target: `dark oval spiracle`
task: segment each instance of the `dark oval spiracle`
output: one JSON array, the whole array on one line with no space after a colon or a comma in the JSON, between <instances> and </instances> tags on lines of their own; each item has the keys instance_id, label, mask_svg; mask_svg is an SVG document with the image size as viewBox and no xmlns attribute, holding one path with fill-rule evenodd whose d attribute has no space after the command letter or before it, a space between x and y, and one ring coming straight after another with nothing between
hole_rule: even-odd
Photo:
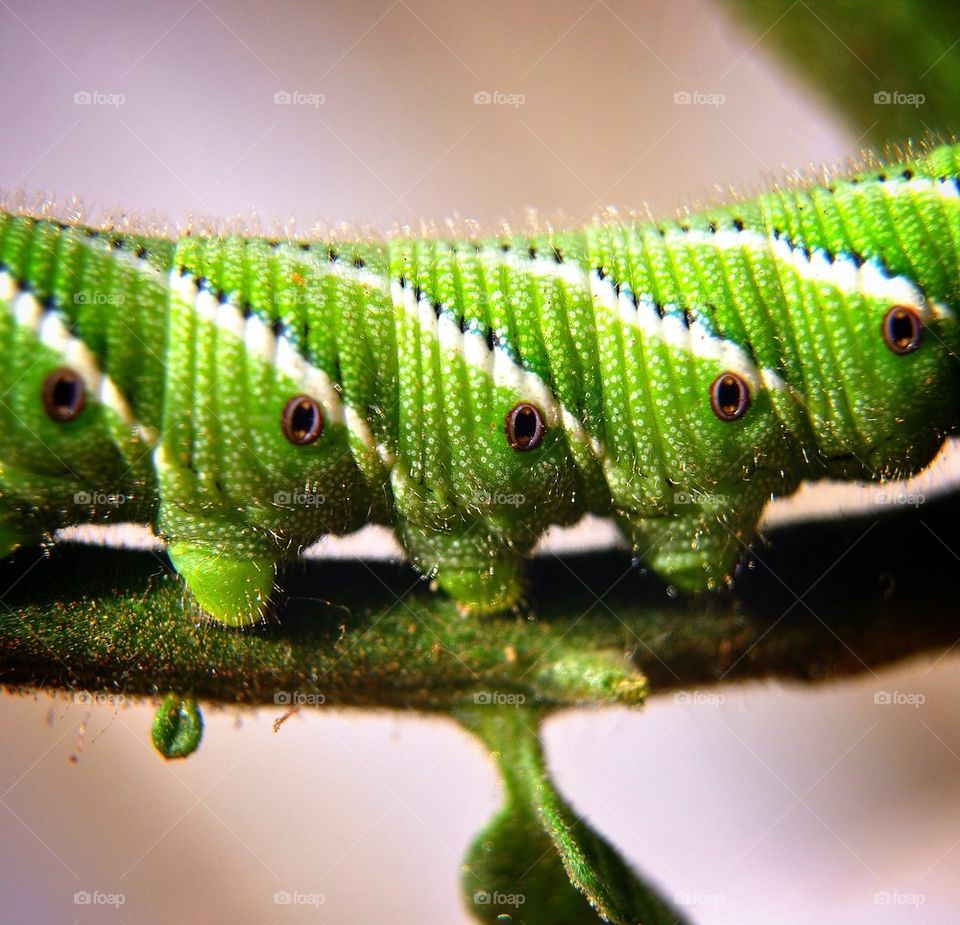
<instances>
[{"instance_id":1,"label":"dark oval spiracle","mask_svg":"<svg viewBox=\"0 0 960 925\"><path fill-rule=\"evenodd\" d=\"M48 374L44 380L42 388L42 399L45 412L50 419L60 424L75 420L84 410L86 399L86 388L82 377L74 370L67 367L61 367Z\"/></svg>"},{"instance_id":2,"label":"dark oval spiracle","mask_svg":"<svg viewBox=\"0 0 960 925\"><path fill-rule=\"evenodd\" d=\"M523 401L512 408L505 417L505 431L510 447L517 451L532 451L541 445L545 432L545 426L541 412L535 405Z\"/></svg>"},{"instance_id":3,"label":"dark oval spiracle","mask_svg":"<svg viewBox=\"0 0 960 925\"><path fill-rule=\"evenodd\" d=\"M893 306L885 315L882 328L884 340L891 351L899 355L903 355L913 352L919 347L923 329L921 318L915 309L904 306Z\"/></svg>"},{"instance_id":4,"label":"dark oval spiracle","mask_svg":"<svg viewBox=\"0 0 960 925\"><path fill-rule=\"evenodd\" d=\"M742 418L750 406L750 392L746 381L736 373L726 372L717 377L712 384L710 392L711 407L715 415L722 421L731 422Z\"/></svg>"},{"instance_id":5,"label":"dark oval spiracle","mask_svg":"<svg viewBox=\"0 0 960 925\"><path fill-rule=\"evenodd\" d=\"M311 444L318 439L322 432L324 424L323 414L318 402L310 396L300 394L293 397L286 403L281 418L281 427L285 438L294 445L303 446Z\"/></svg>"}]
</instances>

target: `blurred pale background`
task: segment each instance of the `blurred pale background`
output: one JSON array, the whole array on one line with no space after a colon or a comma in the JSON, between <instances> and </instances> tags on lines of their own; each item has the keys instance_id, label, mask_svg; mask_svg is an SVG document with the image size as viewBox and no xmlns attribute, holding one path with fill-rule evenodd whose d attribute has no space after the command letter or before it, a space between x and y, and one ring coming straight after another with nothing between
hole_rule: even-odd
<instances>
[{"instance_id":1,"label":"blurred pale background","mask_svg":"<svg viewBox=\"0 0 960 925\"><path fill-rule=\"evenodd\" d=\"M608 204L663 213L713 197L715 181L749 191L788 167L845 159L859 144L804 89L783 77L761 39L731 21L720 7L702 2L362 2L350 4L193 2L53 3L0 0L0 189L82 197L90 211L170 218L257 216L266 224L355 222L381 228L459 216L493 228L501 219L522 220L526 206L576 222ZM0 697L0 922L467 922L456 885L462 853L499 802L496 777L477 746L451 724L404 715L306 711L272 733L273 712L206 712L207 730L201 750L185 763L165 765L148 744L152 707ZM643 713L568 714L550 723L546 743L560 786L577 807L698 924L954 922L960 884L960 719L955 708L960 662L950 656L911 663L849 684L807 689L762 685L720 689L700 698L654 700ZM875 706L878 689L923 694L923 706ZM124 895L121 907L75 905L77 891ZM277 906L279 891L314 895L319 905ZM79 761L69 763L82 724L87 724ZM480 91L503 94L488 106L473 103ZM674 104L680 92L693 93L700 103ZM809 501L835 510L834 496Z\"/></svg>"}]
</instances>

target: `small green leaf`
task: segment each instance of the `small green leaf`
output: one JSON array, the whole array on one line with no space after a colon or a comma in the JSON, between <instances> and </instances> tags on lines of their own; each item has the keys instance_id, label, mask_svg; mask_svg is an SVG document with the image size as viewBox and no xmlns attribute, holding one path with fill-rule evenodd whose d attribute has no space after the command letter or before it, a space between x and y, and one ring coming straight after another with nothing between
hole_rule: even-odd
<instances>
[{"instance_id":1,"label":"small green leaf","mask_svg":"<svg viewBox=\"0 0 960 925\"><path fill-rule=\"evenodd\" d=\"M555 925L602 921L631 925L680 925L684 919L633 872L615 848L573 812L557 792L546 769L538 731L542 711L493 704L459 712L460 721L484 741L498 763L506 791L505 804L471 846L464 867L462 886L467 903L479 922L519 921Z\"/></svg>"},{"instance_id":2,"label":"small green leaf","mask_svg":"<svg viewBox=\"0 0 960 925\"><path fill-rule=\"evenodd\" d=\"M578 925L599 921L586 899L568 880L559 855L536 814L520 801L508 798L507 802L475 839L465 859L461 879L462 890L468 907L478 922L495 923L516 920L532 925L547 923L551 925Z\"/></svg>"},{"instance_id":3,"label":"small green leaf","mask_svg":"<svg viewBox=\"0 0 960 925\"><path fill-rule=\"evenodd\" d=\"M201 739L203 730L203 719L196 700L191 698L183 698L171 692L164 700L157 712L152 729L152 740L157 751L167 759L185 758L197 749Z\"/></svg>"}]
</instances>

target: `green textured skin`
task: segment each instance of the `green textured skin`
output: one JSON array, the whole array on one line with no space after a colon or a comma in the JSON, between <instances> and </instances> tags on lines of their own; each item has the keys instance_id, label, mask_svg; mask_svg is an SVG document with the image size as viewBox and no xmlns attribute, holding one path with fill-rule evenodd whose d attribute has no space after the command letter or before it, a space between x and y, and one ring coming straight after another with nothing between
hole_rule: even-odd
<instances>
[{"instance_id":1,"label":"green textured skin","mask_svg":"<svg viewBox=\"0 0 960 925\"><path fill-rule=\"evenodd\" d=\"M416 240L302 244L253 238L184 236L178 242L118 234L5 213L0 216L0 268L17 288L0 299L0 555L72 523L139 520L153 523L201 607L222 622L243 625L265 614L279 564L325 533L344 533L370 522L393 524L416 567L436 578L465 608L485 612L508 609L522 597L522 560L548 525L572 523L587 512L616 516L639 556L670 583L695 592L725 582L750 542L766 500L819 477L882 479L910 475L927 465L958 421L957 326L949 310L925 326L919 350L898 356L883 342L882 321L895 299L794 273L773 242L876 265L947 309L960 307L960 197L955 196L960 147L946 146L825 186L788 188L674 222L624 225L482 241ZM278 332L333 382L341 404L363 422L372 442L331 415L314 444L294 446L281 433L281 411L302 384L200 314L192 299L176 296L173 281L192 281ZM692 319L779 379L783 388L752 387L749 408L739 421L721 421L710 407L710 384L731 368L722 357L699 355L626 322L574 278L596 269L624 289L653 299L667 316ZM551 398L579 423L576 432L555 420L536 450L517 453L506 440L504 417L529 391L493 377L392 298L389 286L401 280L463 329L497 343L519 368L538 375ZM92 392L77 420L57 424L45 414L40 396L47 374L71 363L24 321L22 289L61 318L125 401L140 430ZM96 503L104 495L123 496L123 504Z\"/></svg>"}]
</instances>

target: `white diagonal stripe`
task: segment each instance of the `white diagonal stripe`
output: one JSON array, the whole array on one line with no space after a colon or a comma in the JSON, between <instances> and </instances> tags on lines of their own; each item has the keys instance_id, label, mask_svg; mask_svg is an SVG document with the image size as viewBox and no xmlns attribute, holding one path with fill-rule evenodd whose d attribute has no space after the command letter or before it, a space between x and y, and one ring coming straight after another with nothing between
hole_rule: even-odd
<instances>
[{"instance_id":1,"label":"white diagonal stripe","mask_svg":"<svg viewBox=\"0 0 960 925\"><path fill-rule=\"evenodd\" d=\"M688 327L675 311L668 311L673 306L664 306L664 314L661 318L651 297L645 296L638 299L636 305L624 289L617 293L613 282L609 277L601 278L595 270L589 276L594 303L620 319L623 324L639 328L648 338L661 340L671 347L684 351L698 358L715 361L726 370L739 374L750 386L752 391L758 391L763 386L772 389L782 390L786 388L785 383L773 370L758 370L741 347L731 340L713 336L700 321L694 320Z\"/></svg>"},{"instance_id":2,"label":"white diagonal stripe","mask_svg":"<svg viewBox=\"0 0 960 925\"><path fill-rule=\"evenodd\" d=\"M688 329L675 312L665 311L663 318L657 310L654 296L642 292L636 299L637 305L622 289L618 296L609 277L601 279L596 271L585 272L576 262L561 262L540 258L528 259L512 253L485 251L486 259L538 277L561 282L583 293L589 293L593 300L619 317L624 324L636 325L646 337L659 339L673 348L686 351L698 357L718 360L743 376L754 390L764 387L781 391L786 389L786 384L775 370L767 368L758 369L750 360L745 351L733 341L715 336L703 323L695 319Z\"/></svg>"},{"instance_id":3,"label":"white diagonal stripe","mask_svg":"<svg viewBox=\"0 0 960 925\"><path fill-rule=\"evenodd\" d=\"M416 321L422 331L436 338L443 351L460 356L464 362L489 376L497 386L509 389L538 407L549 427L561 424L571 440L589 447L595 457L602 461L606 453L599 441L589 436L581 421L558 401L551 390L540 376L516 363L507 351L498 344L491 349L483 335L473 330L462 331L450 313L441 306L439 314L428 298L422 295L418 301L413 287L409 282L404 285L395 279L391 281L391 293L394 306Z\"/></svg>"},{"instance_id":4,"label":"white diagonal stripe","mask_svg":"<svg viewBox=\"0 0 960 925\"><path fill-rule=\"evenodd\" d=\"M904 276L887 274L876 260L868 260L859 266L849 255L840 254L833 260L823 249L794 247L782 238L751 230L723 230L712 233L696 229L675 232L672 236L697 245L709 246L721 251L751 248L761 251L768 251L779 264L790 269L798 278L831 287L847 295L859 295L893 305L901 305L914 308L927 324L937 318L952 317L952 311L945 305L926 299L917 286Z\"/></svg>"},{"instance_id":5,"label":"white diagonal stripe","mask_svg":"<svg viewBox=\"0 0 960 925\"><path fill-rule=\"evenodd\" d=\"M325 371L308 362L289 337L275 334L272 327L255 312L244 318L234 295L221 302L209 290L199 287L195 277L172 270L170 274L171 290L179 300L193 310L200 321L216 326L219 331L242 342L250 355L271 366L280 374L292 381L295 386L318 401L326 421L346 426L366 449L376 451L384 462L389 463L389 455L377 446L368 424L360 412L345 405L335 384Z\"/></svg>"},{"instance_id":6,"label":"white diagonal stripe","mask_svg":"<svg viewBox=\"0 0 960 925\"><path fill-rule=\"evenodd\" d=\"M69 332L59 312L55 309L44 310L32 292L24 292L8 271L0 271L0 302L7 306L17 325L32 331L40 342L60 355L66 364L80 376L88 393L94 396L97 401L114 412L125 425L147 444L155 443L157 436L152 429L137 421L129 404L112 379L101 371L96 357L83 341Z\"/></svg>"}]
</instances>

